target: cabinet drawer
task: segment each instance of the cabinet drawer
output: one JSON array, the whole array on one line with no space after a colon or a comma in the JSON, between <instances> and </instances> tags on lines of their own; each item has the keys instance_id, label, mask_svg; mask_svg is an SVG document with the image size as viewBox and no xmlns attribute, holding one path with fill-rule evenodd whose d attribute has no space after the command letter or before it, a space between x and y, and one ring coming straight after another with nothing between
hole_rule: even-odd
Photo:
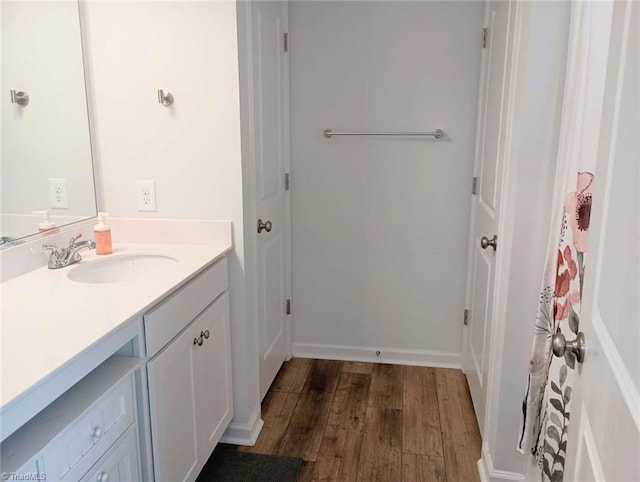
<instances>
[{"instance_id":1,"label":"cabinet drawer","mask_svg":"<svg viewBox=\"0 0 640 482\"><path fill-rule=\"evenodd\" d=\"M49 480L78 480L106 451L126 430L135 420L134 407L133 377L129 376L110 390L84 413L77 421L73 423L43 451L44 470Z\"/></svg>"},{"instance_id":2,"label":"cabinet drawer","mask_svg":"<svg viewBox=\"0 0 640 482\"><path fill-rule=\"evenodd\" d=\"M36 480L46 480L46 474L43 469L44 466L42 461L38 456L25 464L21 467L16 470L10 470L9 473L15 473L16 475L15 479L18 480L22 477L24 477L20 480L29 480L29 477L34 477L34 475L37 475ZM3 473L7 473L4 471L4 467L2 467ZM1 479L4 480L9 480L7 479Z\"/></svg>"},{"instance_id":3,"label":"cabinet drawer","mask_svg":"<svg viewBox=\"0 0 640 482\"><path fill-rule=\"evenodd\" d=\"M184 328L216 298L228 287L228 272L227 259L223 258L192 281L149 312L144 317L147 356L152 357Z\"/></svg>"},{"instance_id":4,"label":"cabinet drawer","mask_svg":"<svg viewBox=\"0 0 640 482\"><path fill-rule=\"evenodd\" d=\"M138 449L138 439L135 427L131 427L127 432L98 462L81 480L81 482L121 482L128 481L135 482L141 480L140 469L140 463Z\"/></svg>"}]
</instances>

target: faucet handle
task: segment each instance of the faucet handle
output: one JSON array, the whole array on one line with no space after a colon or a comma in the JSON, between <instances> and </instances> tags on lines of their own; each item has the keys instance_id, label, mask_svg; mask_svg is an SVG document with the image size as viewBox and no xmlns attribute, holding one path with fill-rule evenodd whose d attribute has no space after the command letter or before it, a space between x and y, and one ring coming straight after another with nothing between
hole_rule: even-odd
<instances>
[{"instance_id":1,"label":"faucet handle","mask_svg":"<svg viewBox=\"0 0 640 482\"><path fill-rule=\"evenodd\" d=\"M79 233L79 234L71 238L69 242L69 248L73 247L76 244L77 240L81 238L82 237L82 233Z\"/></svg>"},{"instance_id":2,"label":"faucet handle","mask_svg":"<svg viewBox=\"0 0 640 482\"><path fill-rule=\"evenodd\" d=\"M57 247L53 245L43 245L41 249L44 251L48 251L52 257L56 257L60 255L61 250Z\"/></svg>"}]
</instances>

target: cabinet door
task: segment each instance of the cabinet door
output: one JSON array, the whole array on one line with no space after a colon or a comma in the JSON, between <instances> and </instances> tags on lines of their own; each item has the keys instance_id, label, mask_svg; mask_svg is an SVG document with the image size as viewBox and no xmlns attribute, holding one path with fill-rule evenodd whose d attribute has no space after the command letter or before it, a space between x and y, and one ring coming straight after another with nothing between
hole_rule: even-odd
<instances>
[{"instance_id":1,"label":"cabinet door","mask_svg":"<svg viewBox=\"0 0 640 482\"><path fill-rule=\"evenodd\" d=\"M200 347L194 344L194 331L192 327L187 329L154 358L148 364L149 392L155 481L178 482L188 480L194 480L200 467L198 455L198 443L196 439L195 375L193 362L195 349Z\"/></svg>"},{"instance_id":2,"label":"cabinet door","mask_svg":"<svg viewBox=\"0 0 640 482\"><path fill-rule=\"evenodd\" d=\"M229 319L229 305L228 294L225 293L196 319L194 325L197 336L203 336L203 344L194 348L194 369L196 376L196 399L198 440L200 449L199 453L202 460L207 460L226 428L232 417L232 400Z\"/></svg>"}]
</instances>

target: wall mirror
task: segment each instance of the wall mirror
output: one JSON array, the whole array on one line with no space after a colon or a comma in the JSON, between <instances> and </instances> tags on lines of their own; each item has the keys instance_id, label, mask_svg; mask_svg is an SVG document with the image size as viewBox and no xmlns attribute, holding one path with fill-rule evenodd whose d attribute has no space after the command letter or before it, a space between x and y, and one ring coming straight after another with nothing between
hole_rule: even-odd
<instances>
[{"instance_id":1,"label":"wall mirror","mask_svg":"<svg viewBox=\"0 0 640 482\"><path fill-rule=\"evenodd\" d=\"M79 8L78 1L0 0L1 50L0 65L1 69L0 98L2 105L0 122L1 146L0 171L0 247L8 245L12 241L47 230L52 230L96 215L96 202L87 103Z\"/></svg>"}]
</instances>

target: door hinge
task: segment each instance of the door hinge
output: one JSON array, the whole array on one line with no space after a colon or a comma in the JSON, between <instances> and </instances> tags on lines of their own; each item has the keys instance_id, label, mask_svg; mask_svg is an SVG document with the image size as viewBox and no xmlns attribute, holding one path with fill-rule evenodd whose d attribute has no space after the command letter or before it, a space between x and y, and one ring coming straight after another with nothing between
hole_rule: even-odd
<instances>
[{"instance_id":1,"label":"door hinge","mask_svg":"<svg viewBox=\"0 0 640 482\"><path fill-rule=\"evenodd\" d=\"M464 311L463 324L465 326L467 326L469 321L469 313L470 313L469 309L465 309Z\"/></svg>"},{"instance_id":2,"label":"door hinge","mask_svg":"<svg viewBox=\"0 0 640 482\"><path fill-rule=\"evenodd\" d=\"M485 49L487 48L488 42L488 28L484 27L486 28L483 28L482 39L482 48Z\"/></svg>"},{"instance_id":3,"label":"door hinge","mask_svg":"<svg viewBox=\"0 0 640 482\"><path fill-rule=\"evenodd\" d=\"M291 313L291 300L289 299L287 299L285 303L285 311L286 315L290 315Z\"/></svg>"},{"instance_id":4,"label":"door hinge","mask_svg":"<svg viewBox=\"0 0 640 482\"><path fill-rule=\"evenodd\" d=\"M290 190L290 173L285 173L285 190Z\"/></svg>"},{"instance_id":5,"label":"door hinge","mask_svg":"<svg viewBox=\"0 0 640 482\"><path fill-rule=\"evenodd\" d=\"M289 41L288 34L286 31L283 36L284 38L283 42L284 44L284 51L285 53L288 52L289 46Z\"/></svg>"},{"instance_id":6,"label":"door hinge","mask_svg":"<svg viewBox=\"0 0 640 482\"><path fill-rule=\"evenodd\" d=\"M477 177L473 177L472 184L472 195L476 195L477 193L478 178Z\"/></svg>"}]
</instances>

